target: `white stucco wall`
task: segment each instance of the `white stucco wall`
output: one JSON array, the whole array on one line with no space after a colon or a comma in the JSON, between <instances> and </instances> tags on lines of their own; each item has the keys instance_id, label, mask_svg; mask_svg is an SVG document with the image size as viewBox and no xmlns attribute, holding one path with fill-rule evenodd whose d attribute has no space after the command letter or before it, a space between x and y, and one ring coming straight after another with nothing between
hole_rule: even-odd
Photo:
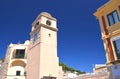
<instances>
[{"instance_id":1,"label":"white stucco wall","mask_svg":"<svg viewBox=\"0 0 120 79\"><path fill-rule=\"evenodd\" d=\"M10 67L8 71L8 72L7 76L8 74L7 79L25 79L25 78L24 74L25 70L22 66L12 66L14 67ZM20 76L16 76L16 71L21 71L20 74Z\"/></svg>"}]
</instances>

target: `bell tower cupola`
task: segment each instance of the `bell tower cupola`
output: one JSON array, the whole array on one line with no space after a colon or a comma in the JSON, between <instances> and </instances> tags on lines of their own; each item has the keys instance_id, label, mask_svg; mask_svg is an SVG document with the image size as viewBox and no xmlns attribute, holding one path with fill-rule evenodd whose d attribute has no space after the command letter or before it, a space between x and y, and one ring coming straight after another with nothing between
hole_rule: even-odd
<instances>
[{"instance_id":1,"label":"bell tower cupola","mask_svg":"<svg viewBox=\"0 0 120 79\"><path fill-rule=\"evenodd\" d=\"M41 27L43 27L50 30L57 31L58 30L56 26L56 21L57 21L54 17L50 16L52 15L46 12L42 12L42 14L41 12L32 24L32 29L30 33L30 37L32 37L30 39L32 43L35 43L38 39L39 37L40 39L40 33ZM50 33L49 36L51 35Z\"/></svg>"}]
</instances>

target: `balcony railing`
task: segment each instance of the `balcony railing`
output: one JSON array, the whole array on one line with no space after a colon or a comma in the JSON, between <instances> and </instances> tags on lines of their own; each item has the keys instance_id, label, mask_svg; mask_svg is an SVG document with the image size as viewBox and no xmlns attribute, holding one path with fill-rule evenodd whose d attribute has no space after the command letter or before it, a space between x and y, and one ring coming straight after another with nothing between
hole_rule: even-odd
<instances>
[{"instance_id":1,"label":"balcony railing","mask_svg":"<svg viewBox=\"0 0 120 79\"><path fill-rule=\"evenodd\" d=\"M14 54L13 59L26 59L26 56L22 54L18 54L20 55L15 55Z\"/></svg>"}]
</instances>

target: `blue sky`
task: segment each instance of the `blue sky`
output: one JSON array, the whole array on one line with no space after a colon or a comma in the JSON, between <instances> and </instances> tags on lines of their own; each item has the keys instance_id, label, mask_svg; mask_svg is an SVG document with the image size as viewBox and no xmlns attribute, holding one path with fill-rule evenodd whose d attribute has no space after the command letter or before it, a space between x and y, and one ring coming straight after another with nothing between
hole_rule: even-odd
<instances>
[{"instance_id":1,"label":"blue sky","mask_svg":"<svg viewBox=\"0 0 120 79\"><path fill-rule=\"evenodd\" d=\"M31 30L31 25L32 23L38 15L39 13L44 12L48 12L57 19L58 23L57 28L58 26L59 31L58 32L58 54L60 62L63 62L69 66L79 70L88 72L92 72L92 65L95 64L101 64L106 62L105 53L101 36L99 24L96 18L96 17L93 16L93 14L97 9L98 8L110 0L1 0L0 3L0 58L3 58L5 55L7 47L11 42L14 43L18 43L18 42L22 43L30 38L29 34Z\"/></svg>"}]
</instances>

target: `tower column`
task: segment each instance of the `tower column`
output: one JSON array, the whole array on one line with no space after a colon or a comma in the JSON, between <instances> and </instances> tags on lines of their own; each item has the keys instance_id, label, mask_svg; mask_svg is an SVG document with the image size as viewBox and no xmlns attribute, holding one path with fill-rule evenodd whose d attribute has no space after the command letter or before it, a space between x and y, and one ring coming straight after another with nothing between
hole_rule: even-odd
<instances>
[{"instance_id":1,"label":"tower column","mask_svg":"<svg viewBox=\"0 0 120 79\"><path fill-rule=\"evenodd\" d=\"M28 70L27 77L28 75L27 79L60 79L59 76L60 75L59 72L60 69L59 65L59 61L57 55L57 30L58 32L57 25L57 20L48 13L47 12L43 12L38 15L38 16L32 24L32 29L30 33L30 49L28 55L28 63L27 68L28 68L27 72Z\"/></svg>"},{"instance_id":2,"label":"tower column","mask_svg":"<svg viewBox=\"0 0 120 79\"><path fill-rule=\"evenodd\" d=\"M109 47L107 48L108 52L106 53L108 53L108 57L111 63L112 62L115 60L112 47L110 39L110 37L107 37L106 40L107 42L106 47ZM104 16L102 16L102 20L104 31L104 32L106 36L109 35L107 28L106 22Z\"/></svg>"}]
</instances>

